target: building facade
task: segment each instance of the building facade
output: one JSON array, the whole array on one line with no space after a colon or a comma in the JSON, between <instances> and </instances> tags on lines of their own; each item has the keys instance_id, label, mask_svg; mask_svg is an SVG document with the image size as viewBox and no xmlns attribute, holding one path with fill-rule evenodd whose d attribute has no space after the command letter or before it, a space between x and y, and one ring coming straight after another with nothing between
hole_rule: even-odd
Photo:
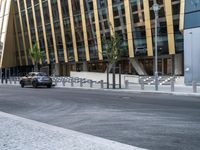
<instances>
[{"instance_id":1,"label":"building facade","mask_svg":"<svg viewBox=\"0 0 200 150\"><path fill-rule=\"evenodd\" d=\"M190 1L185 1L185 14L184 37L184 51L185 55L184 59L185 73L185 83L190 84L191 86L192 82L196 82L200 83L200 71L199 67L200 61L199 57L200 55L200 41L199 43L200 35L200 19L196 19L199 18L200 18L200 0L192 0Z\"/></svg>"},{"instance_id":2,"label":"building facade","mask_svg":"<svg viewBox=\"0 0 200 150\"><path fill-rule=\"evenodd\" d=\"M0 61L1 60L0 68L11 68L11 73L22 72L26 72L30 71L34 63L29 55L29 51L36 42L40 50L46 54L40 62L42 70L50 74L63 75L68 75L70 71L92 71L105 72L107 60L105 53L107 47L103 41L104 38L109 39L112 34L111 29L121 37L123 41L123 51L119 62L122 66L123 73L127 73L145 75L143 74L153 75L154 71L154 20L155 16L152 7L155 0L0 0L1 36L2 45ZM158 65L159 73L165 75L184 75L183 54L183 32L184 0L156 0L161 7L159 12L158 27L158 44L159 56Z\"/></svg>"}]
</instances>

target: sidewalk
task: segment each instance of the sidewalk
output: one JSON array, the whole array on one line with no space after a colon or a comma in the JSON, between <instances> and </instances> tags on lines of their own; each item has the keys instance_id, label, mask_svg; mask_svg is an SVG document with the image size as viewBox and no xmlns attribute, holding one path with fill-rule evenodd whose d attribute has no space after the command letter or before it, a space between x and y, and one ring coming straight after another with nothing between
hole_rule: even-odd
<instances>
[{"instance_id":1,"label":"sidewalk","mask_svg":"<svg viewBox=\"0 0 200 150\"><path fill-rule=\"evenodd\" d=\"M155 91L155 86L153 85L146 85L144 86L144 90L141 89L141 85L137 84L130 84L128 88L125 88L125 86L123 83L121 89L112 89L111 85L109 90L106 88L106 84L104 82L104 89L103 87L102 89L100 84L93 84L91 88L89 83L84 83L81 88L80 83L74 83L72 87L71 83L65 83L65 85L62 85L64 84L60 82L54 87L59 88L69 88L80 89L97 90L108 90L115 92L113 91L129 92L140 93L144 93L167 94L177 95L190 96L196 96L200 97L200 88L198 85L197 89L197 93L193 93L193 87L191 86L179 85L175 85L174 90L174 92L171 91L171 86L169 85L159 85L158 91ZM13 84L7 83L9 84L1 84L0 82L0 88L5 86L14 88L15 87L20 87L19 83L17 82L16 84L12 83Z\"/></svg>"},{"instance_id":2,"label":"sidewalk","mask_svg":"<svg viewBox=\"0 0 200 150\"><path fill-rule=\"evenodd\" d=\"M59 127L53 126L35 121L8 114L6 113L0 112L0 120L1 124L0 129L0 149L3 150L144 150L144 149L120 143L114 141L108 140L90 135L85 134L70 130L64 129Z\"/></svg>"}]
</instances>

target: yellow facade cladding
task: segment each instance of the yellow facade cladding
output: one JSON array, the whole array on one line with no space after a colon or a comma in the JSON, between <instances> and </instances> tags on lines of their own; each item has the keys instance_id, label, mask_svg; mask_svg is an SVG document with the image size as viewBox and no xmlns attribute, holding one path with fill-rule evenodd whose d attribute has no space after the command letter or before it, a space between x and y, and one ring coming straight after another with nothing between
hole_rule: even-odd
<instances>
[{"instance_id":1,"label":"yellow facade cladding","mask_svg":"<svg viewBox=\"0 0 200 150\"><path fill-rule=\"evenodd\" d=\"M59 0L57 0L58 7L59 17L60 23L61 33L63 46L63 50L65 62L68 62L67 49L66 45L66 41L64 27L63 18L61 5L61 1Z\"/></svg>"},{"instance_id":2,"label":"yellow facade cladding","mask_svg":"<svg viewBox=\"0 0 200 150\"><path fill-rule=\"evenodd\" d=\"M128 45L129 53L129 57L133 58L134 57L134 53L133 38L132 28L131 13L130 4L129 0L124 0L124 4L125 10L126 19L127 35Z\"/></svg>"},{"instance_id":3,"label":"yellow facade cladding","mask_svg":"<svg viewBox=\"0 0 200 150\"><path fill-rule=\"evenodd\" d=\"M185 8L185 0L180 0L180 16L179 29L182 33L184 29L184 16L185 10L184 12Z\"/></svg>"},{"instance_id":4,"label":"yellow facade cladding","mask_svg":"<svg viewBox=\"0 0 200 150\"><path fill-rule=\"evenodd\" d=\"M49 13L51 28L53 42L54 54L55 58L55 62L58 63L59 63L57 50L56 41L55 35L54 24L52 11L51 0L48 0Z\"/></svg>"},{"instance_id":5,"label":"yellow facade cladding","mask_svg":"<svg viewBox=\"0 0 200 150\"><path fill-rule=\"evenodd\" d=\"M24 32L22 21L21 11L20 7L19 0L17 0L18 9L19 15L19 20L21 29L22 39L24 51L25 63L25 65L28 65L28 59L26 49L27 49L25 41Z\"/></svg>"},{"instance_id":6,"label":"yellow facade cladding","mask_svg":"<svg viewBox=\"0 0 200 150\"><path fill-rule=\"evenodd\" d=\"M96 32L96 36L97 42L98 52L99 60L103 60L103 56L102 51L103 53L102 48L102 44L100 31L99 20L98 11L98 7L97 0L93 0L93 4L94 14L95 22Z\"/></svg>"},{"instance_id":7,"label":"yellow facade cladding","mask_svg":"<svg viewBox=\"0 0 200 150\"><path fill-rule=\"evenodd\" d=\"M112 0L107 0L108 4L108 13L109 17L110 29L111 32L110 32L112 36L115 32L114 27L114 22L113 9Z\"/></svg>"},{"instance_id":8,"label":"yellow facade cladding","mask_svg":"<svg viewBox=\"0 0 200 150\"><path fill-rule=\"evenodd\" d=\"M36 38L36 42L39 49L40 51L40 46L38 33L37 22L35 12L35 6L34 8L35 4L34 6L34 0L31 0L32 10L34 25L35 32ZM42 64L42 60L40 58L40 64ZM31 38L30 41L32 42ZM33 44L35 44L34 42ZM31 45L32 45L32 44L31 43Z\"/></svg>"},{"instance_id":9,"label":"yellow facade cladding","mask_svg":"<svg viewBox=\"0 0 200 150\"><path fill-rule=\"evenodd\" d=\"M16 18L15 17L17 16L14 15L14 23L15 31L16 41L18 52L19 62L21 67L23 65L22 62L21 53L19 44L18 31L16 22Z\"/></svg>"},{"instance_id":10,"label":"yellow facade cladding","mask_svg":"<svg viewBox=\"0 0 200 150\"><path fill-rule=\"evenodd\" d=\"M83 29L84 41L85 46L86 60L89 61L90 61L90 55L89 51L88 38L87 32L86 21L85 11L84 4L84 0L80 0L81 15L82 19L82 25Z\"/></svg>"},{"instance_id":11,"label":"yellow facade cladding","mask_svg":"<svg viewBox=\"0 0 200 150\"><path fill-rule=\"evenodd\" d=\"M71 30L72 34L73 47L74 51L75 62L78 62L78 52L76 40L75 28L74 23L74 19L72 7L72 0L68 0L69 11L70 17Z\"/></svg>"},{"instance_id":12,"label":"yellow facade cladding","mask_svg":"<svg viewBox=\"0 0 200 150\"><path fill-rule=\"evenodd\" d=\"M166 17L167 28L168 36L168 42L169 54L175 54L175 46L174 31L173 19L172 6L172 1L170 0L164 0L165 13Z\"/></svg>"},{"instance_id":13,"label":"yellow facade cladding","mask_svg":"<svg viewBox=\"0 0 200 150\"><path fill-rule=\"evenodd\" d=\"M29 19L28 14L27 7L26 0L24 0L25 13L26 17L26 22L28 34L29 42L31 50L33 46L32 45L32 39L30 29ZM34 65L34 61L32 58L32 62Z\"/></svg>"},{"instance_id":14,"label":"yellow facade cladding","mask_svg":"<svg viewBox=\"0 0 200 150\"><path fill-rule=\"evenodd\" d=\"M39 0L40 12L41 19L43 32L44 40L45 47L46 53L47 63L50 64L49 53L48 45L47 41L46 30L44 19L43 7L42 6L42 0Z\"/></svg>"},{"instance_id":15,"label":"yellow facade cladding","mask_svg":"<svg viewBox=\"0 0 200 150\"><path fill-rule=\"evenodd\" d=\"M144 10L145 25L146 35L147 48L147 52L148 56L153 56L153 48L152 37L151 26L150 13L149 4L149 0L143 0Z\"/></svg>"}]
</instances>

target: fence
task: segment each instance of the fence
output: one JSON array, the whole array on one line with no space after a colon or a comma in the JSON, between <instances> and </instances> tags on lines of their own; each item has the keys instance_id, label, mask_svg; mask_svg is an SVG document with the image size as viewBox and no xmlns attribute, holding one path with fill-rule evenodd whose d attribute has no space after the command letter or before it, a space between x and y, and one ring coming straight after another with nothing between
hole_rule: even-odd
<instances>
[{"instance_id":1,"label":"fence","mask_svg":"<svg viewBox=\"0 0 200 150\"><path fill-rule=\"evenodd\" d=\"M178 86L176 85L176 81L177 77L173 76L160 76L159 79L159 85L160 91L177 92L184 92L188 93L189 91L193 93L198 93L200 89L200 87L199 89L200 84L194 81L193 80L193 84L190 86L184 86L186 85ZM136 90L140 90L142 91L146 90L155 91L154 86L155 86L155 82L154 77L147 76L143 76L138 78L138 82L134 82L127 80L124 81L125 89L133 89L135 87Z\"/></svg>"}]
</instances>

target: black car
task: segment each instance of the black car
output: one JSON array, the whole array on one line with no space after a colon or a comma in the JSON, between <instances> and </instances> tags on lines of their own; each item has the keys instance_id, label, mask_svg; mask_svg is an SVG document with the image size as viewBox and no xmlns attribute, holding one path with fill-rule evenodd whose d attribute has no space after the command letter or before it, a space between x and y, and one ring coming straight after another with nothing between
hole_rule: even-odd
<instances>
[{"instance_id":1,"label":"black car","mask_svg":"<svg viewBox=\"0 0 200 150\"><path fill-rule=\"evenodd\" d=\"M20 79L20 84L22 88L27 85L31 85L35 88L37 88L39 86L48 86L46 87L51 88L52 86L52 80L46 73L40 72L31 72L29 73L25 76Z\"/></svg>"}]
</instances>

